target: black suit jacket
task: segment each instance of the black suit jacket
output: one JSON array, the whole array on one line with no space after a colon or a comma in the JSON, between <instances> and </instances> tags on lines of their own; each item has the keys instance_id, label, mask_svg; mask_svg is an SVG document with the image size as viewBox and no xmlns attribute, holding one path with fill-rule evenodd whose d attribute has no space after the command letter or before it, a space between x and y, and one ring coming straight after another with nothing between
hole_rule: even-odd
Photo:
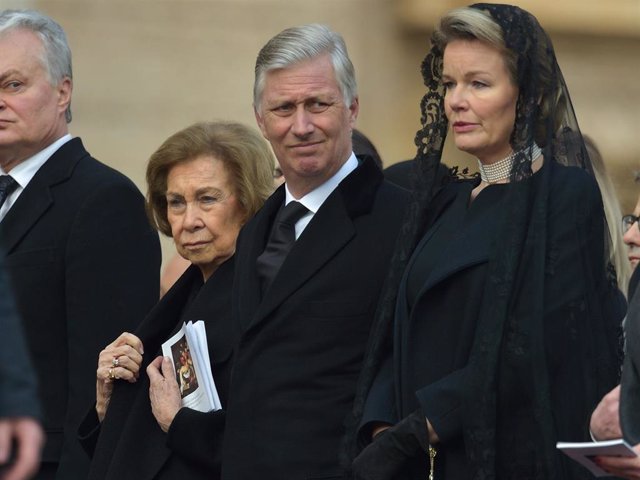
<instances>
[{"instance_id":1,"label":"black suit jacket","mask_svg":"<svg viewBox=\"0 0 640 480\"><path fill-rule=\"evenodd\" d=\"M432 201L430 226L416 249L433 240L446 228L450 232L441 240L426 245L426 254L439 259L427 273L411 307L407 302L407 274L399 289L394 328L393 346L369 392L361 429L361 438L370 439L370 425L374 422L395 423L420 407L440 438L435 465L435 478L471 479L463 435L463 420L474 393L471 368L468 364L480 310L485 299L484 291L490 255L503 218L505 185L494 185L481 192L468 210L469 195L476 183L464 181L448 185ZM577 407L585 398L597 402L593 386L579 380L586 346L576 333L585 319L570 315L568 306L585 296L581 244L589 245L594 266L604 257L602 231L594 228L587 238L580 238L576 219L602 217L602 206L596 182L581 170L563 167L551 161L543 168L552 168L551 185L546 242L544 325L547 367L551 383L550 394L554 415L573 427L571 431L557 431L557 440L588 441L588 419L579 417L581 410ZM536 444L532 439L535 432L531 401L520 394L519 382L530 380L512 377L510 384L502 386L500 409L509 414L511 440L521 447L525 458ZM408 461L403 479L423 479L428 471L426 454ZM624 314L624 302L620 301L619 292L611 290L611 298L603 299L610 308L610 321L619 322ZM567 385L580 385L575 391L568 391ZM512 311L516 316L521 313L515 305Z\"/></svg>"},{"instance_id":2,"label":"black suit jacket","mask_svg":"<svg viewBox=\"0 0 640 480\"><path fill-rule=\"evenodd\" d=\"M630 283L634 288L629 289L629 306L625 325L626 337L626 351L622 373L620 407L620 418L623 434L626 440L634 445L640 443L640 287L636 287L637 281L640 276L640 269L636 267Z\"/></svg>"},{"instance_id":3,"label":"black suit jacket","mask_svg":"<svg viewBox=\"0 0 640 480\"><path fill-rule=\"evenodd\" d=\"M0 251L0 391L0 417L19 417L26 416L40 419L40 408L37 397L35 374L34 374L24 338L20 321L16 309L5 266L4 252Z\"/></svg>"},{"instance_id":4,"label":"black suit jacket","mask_svg":"<svg viewBox=\"0 0 640 480\"><path fill-rule=\"evenodd\" d=\"M195 479L212 480L220 477L220 458L225 416L224 410L206 413L183 408L177 413L167 435L161 430L152 414L149 396L149 381L144 369L161 353L161 345L180 329L184 322L201 320L205 322L210 359L216 387L224 409L226 405L232 353L231 293L234 265L234 258L223 263L191 300L194 289L202 285L202 274L198 267L191 265L150 313L135 333L142 340L145 352L140 377L136 383L116 382L104 421L99 426L94 407L89 413L80 428L80 436L87 451L93 456L89 478L98 480Z\"/></svg>"},{"instance_id":5,"label":"black suit jacket","mask_svg":"<svg viewBox=\"0 0 640 480\"><path fill-rule=\"evenodd\" d=\"M59 463L57 479L78 479L86 477L88 461L76 438L77 427L87 407L95 397L95 363L99 351L124 330L132 330L159 298L160 249L157 234L151 229L145 215L143 197L133 183L121 174L93 159L84 148L80 139L76 138L66 143L41 167L0 224L0 241L7 252L7 260L25 333L39 381L46 437L42 461Z\"/></svg>"},{"instance_id":6,"label":"black suit jacket","mask_svg":"<svg viewBox=\"0 0 640 480\"><path fill-rule=\"evenodd\" d=\"M351 406L365 346L380 290L385 277L406 201L406 192L384 181L381 172L370 159L366 159L359 167L343 180L320 208L293 247L270 287L261 299L260 281L256 271L256 260L263 250L275 215L284 201L284 187L278 189L261 210L241 231L236 254L237 262L233 293L234 318L241 335L235 356L223 456L222 477L227 480L254 479L270 480L320 478L343 478L338 456L346 416Z\"/></svg>"}]
</instances>

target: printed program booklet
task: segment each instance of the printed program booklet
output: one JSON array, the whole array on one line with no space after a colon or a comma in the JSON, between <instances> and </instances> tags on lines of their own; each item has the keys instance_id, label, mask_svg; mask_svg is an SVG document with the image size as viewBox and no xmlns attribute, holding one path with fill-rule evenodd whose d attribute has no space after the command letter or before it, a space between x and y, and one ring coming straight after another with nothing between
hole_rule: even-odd
<instances>
[{"instance_id":1,"label":"printed program booklet","mask_svg":"<svg viewBox=\"0 0 640 480\"><path fill-rule=\"evenodd\" d=\"M163 355L171 359L175 372L182 399L181 405L204 413L222 408L212 373L204 322L200 320L195 322L190 321L182 326L180 330L162 345Z\"/></svg>"},{"instance_id":2,"label":"printed program booklet","mask_svg":"<svg viewBox=\"0 0 640 480\"><path fill-rule=\"evenodd\" d=\"M612 476L600 468L593 460L593 456L618 456L633 457L638 455L624 439L614 439L616 440L589 442L581 442L577 443L563 442L558 442L556 447L567 455L588 469L595 477Z\"/></svg>"}]
</instances>

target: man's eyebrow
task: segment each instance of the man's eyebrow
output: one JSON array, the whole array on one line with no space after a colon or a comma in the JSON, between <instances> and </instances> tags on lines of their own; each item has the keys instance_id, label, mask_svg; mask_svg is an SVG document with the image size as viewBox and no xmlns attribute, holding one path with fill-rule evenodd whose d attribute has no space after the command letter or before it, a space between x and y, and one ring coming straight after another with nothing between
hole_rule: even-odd
<instances>
[{"instance_id":1,"label":"man's eyebrow","mask_svg":"<svg viewBox=\"0 0 640 480\"><path fill-rule=\"evenodd\" d=\"M2 82L7 78L13 75L21 73L17 70L15 69L11 69L1 74L0 75L0 82Z\"/></svg>"}]
</instances>

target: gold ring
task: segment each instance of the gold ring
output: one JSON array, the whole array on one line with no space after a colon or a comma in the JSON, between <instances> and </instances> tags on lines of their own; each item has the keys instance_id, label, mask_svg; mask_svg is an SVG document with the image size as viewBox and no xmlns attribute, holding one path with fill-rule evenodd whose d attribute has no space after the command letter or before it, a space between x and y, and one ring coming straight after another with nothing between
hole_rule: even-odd
<instances>
[{"instance_id":1,"label":"gold ring","mask_svg":"<svg viewBox=\"0 0 640 480\"><path fill-rule=\"evenodd\" d=\"M108 375L109 375L109 379L113 380L114 379L116 378L113 371L114 370L113 368L109 368Z\"/></svg>"},{"instance_id":2,"label":"gold ring","mask_svg":"<svg viewBox=\"0 0 640 480\"><path fill-rule=\"evenodd\" d=\"M119 359L118 357L114 357L112 360L112 367L114 367L114 368L119 366Z\"/></svg>"}]
</instances>

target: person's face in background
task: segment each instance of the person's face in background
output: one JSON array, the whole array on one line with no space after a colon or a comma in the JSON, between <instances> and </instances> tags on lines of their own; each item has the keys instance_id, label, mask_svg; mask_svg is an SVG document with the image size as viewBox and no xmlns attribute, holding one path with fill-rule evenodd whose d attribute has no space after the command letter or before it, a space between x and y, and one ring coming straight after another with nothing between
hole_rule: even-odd
<instances>
[{"instance_id":1,"label":"person's face in background","mask_svg":"<svg viewBox=\"0 0 640 480\"><path fill-rule=\"evenodd\" d=\"M323 55L316 58L304 61L289 67L268 72L265 76L265 83L259 105L255 106L256 119L264 136L271 144L290 190L296 198L300 198L332 177L347 160L352 151L351 132L359 110L357 98L349 105L345 105L329 55Z\"/></svg>"},{"instance_id":2,"label":"person's face in background","mask_svg":"<svg viewBox=\"0 0 640 480\"><path fill-rule=\"evenodd\" d=\"M44 50L41 40L33 33L24 29L16 29L0 35L0 164L6 172L24 160L45 148L67 132L65 113L71 98L72 83L70 79L65 79L57 85L51 85L47 70L43 64Z\"/></svg>"},{"instance_id":3,"label":"person's face in background","mask_svg":"<svg viewBox=\"0 0 640 480\"><path fill-rule=\"evenodd\" d=\"M623 236L623 240L629 248L628 256L632 269L635 269L640 261L640 226L637 221L628 227ZM640 216L640 195L633 213L636 217Z\"/></svg>"},{"instance_id":4,"label":"person's face in background","mask_svg":"<svg viewBox=\"0 0 640 480\"><path fill-rule=\"evenodd\" d=\"M445 112L452 130L456 147L475 156L484 164L491 164L508 156L511 152L510 137L514 126L518 91L506 66L502 53L492 46L477 40L454 40L445 47L443 58L443 73L442 80L446 90L445 103Z\"/></svg>"},{"instance_id":5,"label":"person's face in background","mask_svg":"<svg viewBox=\"0 0 640 480\"><path fill-rule=\"evenodd\" d=\"M167 179L167 215L176 247L179 254L200 268L206 280L218 266L231 257L235 252L236 239L246 216L236 196L235 191L229 180L229 174L223 162L211 156L201 156L189 161L180 163L170 169Z\"/></svg>"}]
</instances>

